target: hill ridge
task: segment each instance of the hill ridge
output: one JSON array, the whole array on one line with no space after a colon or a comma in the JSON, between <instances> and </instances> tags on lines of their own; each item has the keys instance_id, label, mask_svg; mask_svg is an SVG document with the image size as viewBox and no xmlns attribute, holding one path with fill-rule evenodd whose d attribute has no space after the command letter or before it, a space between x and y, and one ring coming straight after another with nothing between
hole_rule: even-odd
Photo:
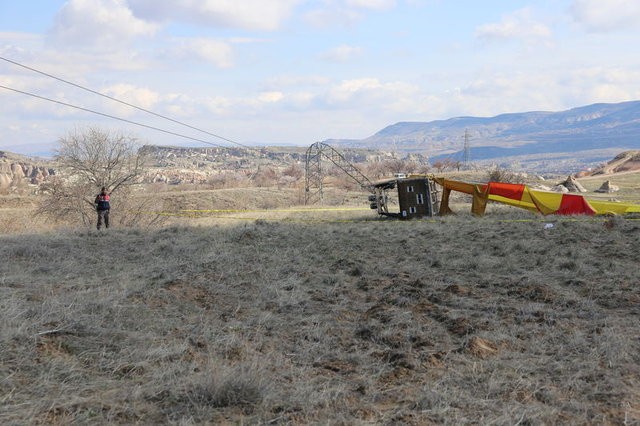
<instances>
[{"instance_id":1,"label":"hill ridge","mask_svg":"<svg viewBox=\"0 0 640 426\"><path fill-rule=\"evenodd\" d=\"M626 101L618 103L597 103L555 112L549 111L535 111L516 113L505 113L490 117L463 116L425 122L407 121L389 125L369 137L358 140L330 139L325 142L340 147L355 147L375 149L393 149L403 152L416 152L425 153L434 159L449 158L462 159L462 153L465 131L469 132L472 160L531 162L530 156L539 157L544 154L556 154L547 157L546 162L560 160L561 154L574 153L579 161L585 165L594 165L608 160L619 152L634 149L640 149L640 101Z\"/></svg>"}]
</instances>

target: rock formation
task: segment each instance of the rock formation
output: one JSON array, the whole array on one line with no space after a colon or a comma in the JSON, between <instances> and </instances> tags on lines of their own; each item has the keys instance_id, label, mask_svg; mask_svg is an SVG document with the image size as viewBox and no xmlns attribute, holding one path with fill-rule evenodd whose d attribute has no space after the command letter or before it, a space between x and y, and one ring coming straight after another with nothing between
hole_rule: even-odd
<instances>
[{"instance_id":1,"label":"rock formation","mask_svg":"<svg viewBox=\"0 0 640 426\"><path fill-rule=\"evenodd\" d=\"M602 184L600 188L595 190L595 192L602 193L611 193L619 191L619 187L611 184L610 180L607 180Z\"/></svg>"},{"instance_id":2,"label":"rock formation","mask_svg":"<svg viewBox=\"0 0 640 426\"><path fill-rule=\"evenodd\" d=\"M640 170L640 151L636 150L631 151L626 151L619 154L613 159L606 164L590 173L590 175L603 175L623 172Z\"/></svg>"},{"instance_id":3,"label":"rock formation","mask_svg":"<svg viewBox=\"0 0 640 426\"><path fill-rule=\"evenodd\" d=\"M562 192L577 193L584 193L588 191L572 176L568 176L567 179L554 187L554 191ZM561 188L566 188L566 192L564 189Z\"/></svg>"},{"instance_id":4,"label":"rock formation","mask_svg":"<svg viewBox=\"0 0 640 426\"><path fill-rule=\"evenodd\" d=\"M0 151L0 190L5 191L31 184L38 185L46 181L50 176L55 174L55 170L48 165L45 161L32 159L21 155Z\"/></svg>"}]
</instances>

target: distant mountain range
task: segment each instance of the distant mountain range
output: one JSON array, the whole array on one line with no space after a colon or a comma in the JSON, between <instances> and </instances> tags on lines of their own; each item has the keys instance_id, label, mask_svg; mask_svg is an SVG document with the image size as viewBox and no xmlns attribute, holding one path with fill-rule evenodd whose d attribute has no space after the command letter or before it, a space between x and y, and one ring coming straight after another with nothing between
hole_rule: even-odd
<instances>
[{"instance_id":1,"label":"distant mountain range","mask_svg":"<svg viewBox=\"0 0 640 426\"><path fill-rule=\"evenodd\" d=\"M419 153L429 155L433 161L447 158L462 161L466 131L468 135L471 161L518 164L526 168L570 169L594 165L610 159L622 151L640 148L640 100L611 104L599 103L559 112L532 112L503 114L493 117L462 117L426 122L401 122L388 126L370 137L360 140L332 139L325 142L336 147L354 147L384 150L395 150L402 153Z\"/></svg>"}]
</instances>

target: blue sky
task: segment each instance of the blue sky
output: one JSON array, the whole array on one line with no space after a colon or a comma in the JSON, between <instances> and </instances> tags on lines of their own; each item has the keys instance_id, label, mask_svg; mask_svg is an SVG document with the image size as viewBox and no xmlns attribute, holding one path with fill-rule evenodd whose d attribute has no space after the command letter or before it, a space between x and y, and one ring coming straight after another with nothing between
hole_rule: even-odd
<instances>
[{"instance_id":1,"label":"blue sky","mask_svg":"<svg viewBox=\"0 0 640 426\"><path fill-rule=\"evenodd\" d=\"M617 102L640 99L640 56L636 52L640 39L640 2L636 0L252 0L70 0L0 1L0 56L244 144L292 144L304 146L330 138L364 138L398 121L426 121L461 116L493 116L501 113L540 110L556 111L598 102ZM59 138L79 127L96 126L130 133L146 143L194 145L198 143L41 100L0 88L0 149L24 153L51 151ZM0 60L0 85L46 97L216 143L225 142L132 109Z\"/></svg>"}]
</instances>

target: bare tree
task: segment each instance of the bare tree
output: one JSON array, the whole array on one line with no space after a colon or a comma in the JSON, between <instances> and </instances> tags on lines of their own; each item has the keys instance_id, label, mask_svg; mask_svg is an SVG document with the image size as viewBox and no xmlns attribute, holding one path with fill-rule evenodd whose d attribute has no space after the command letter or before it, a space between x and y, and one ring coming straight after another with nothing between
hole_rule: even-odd
<instances>
[{"instance_id":1,"label":"bare tree","mask_svg":"<svg viewBox=\"0 0 640 426\"><path fill-rule=\"evenodd\" d=\"M44 196L36 211L36 215L41 215L55 222L64 222L81 220L84 225L88 225L92 223L95 217L95 210L92 197L89 194L96 191L94 185L79 181L71 182L59 176L57 176L52 179L41 186L41 190Z\"/></svg>"},{"instance_id":2,"label":"bare tree","mask_svg":"<svg viewBox=\"0 0 640 426\"><path fill-rule=\"evenodd\" d=\"M254 184L258 187L267 187L273 185L277 182L278 178L278 172L271 167L264 167L258 169L256 173L254 174L253 179Z\"/></svg>"},{"instance_id":3,"label":"bare tree","mask_svg":"<svg viewBox=\"0 0 640 426\"><path fill-rule=\"evenodd\" d=\"M299 164L292 163L281 173L285 176L288 176L293 178L297 181L303 178L305 173L303 168L298 165Z\"/></svg>"},{"instance_id":4,"label":"bare tree","mask_svg":"<svg viewBox=\"0 0 640 426\"><path fill-rule=\"evenodd\" d=\"M136 138L92 127L82 131L75 130L59 140L59 147L56 151L55 159L61 172L59 177L43 187L45 195L37 213L55 221L61 222L81 220L84 225L92 224L95 216L94 207L95 195L101 187L106 187L109 192L117 194L115 203L122 213L119 222L124 225L133 225L134 219L139 220L144 218L147 223L157 220L157 216L141 216L139 203L142 199L135 201L131 187L138 182L145 169L144 155L137 149ZM137 215L128 214L132 211L138 211Z\"/></svg>"},{"instance_id":5,"label":"bare tree","mask_svg":"<svg viewBox=\"0 0 640 426\"><path fill-rule=\"evenodd\" d=\"M123 186L134 184L144 170L144 158L137 148L136 139L122 134L113 134L108 131L92 127L82 132L76 131L59 140L59 146L55 158L62 169L81 180L93 184L97 187L106 187L112 192Z\"/></svg>"},{"instance_id":6,"label":"bare tree","mask_svg":"<svg viewBox=\"0 0 640 426\"><path fill-rule=\"evenodd\" d=\"M444 160L440 160L433 163L433 167L437 170L438 173L440 173L446 170L448 166L448 163Z\"/></svg>"}]
</instances>

